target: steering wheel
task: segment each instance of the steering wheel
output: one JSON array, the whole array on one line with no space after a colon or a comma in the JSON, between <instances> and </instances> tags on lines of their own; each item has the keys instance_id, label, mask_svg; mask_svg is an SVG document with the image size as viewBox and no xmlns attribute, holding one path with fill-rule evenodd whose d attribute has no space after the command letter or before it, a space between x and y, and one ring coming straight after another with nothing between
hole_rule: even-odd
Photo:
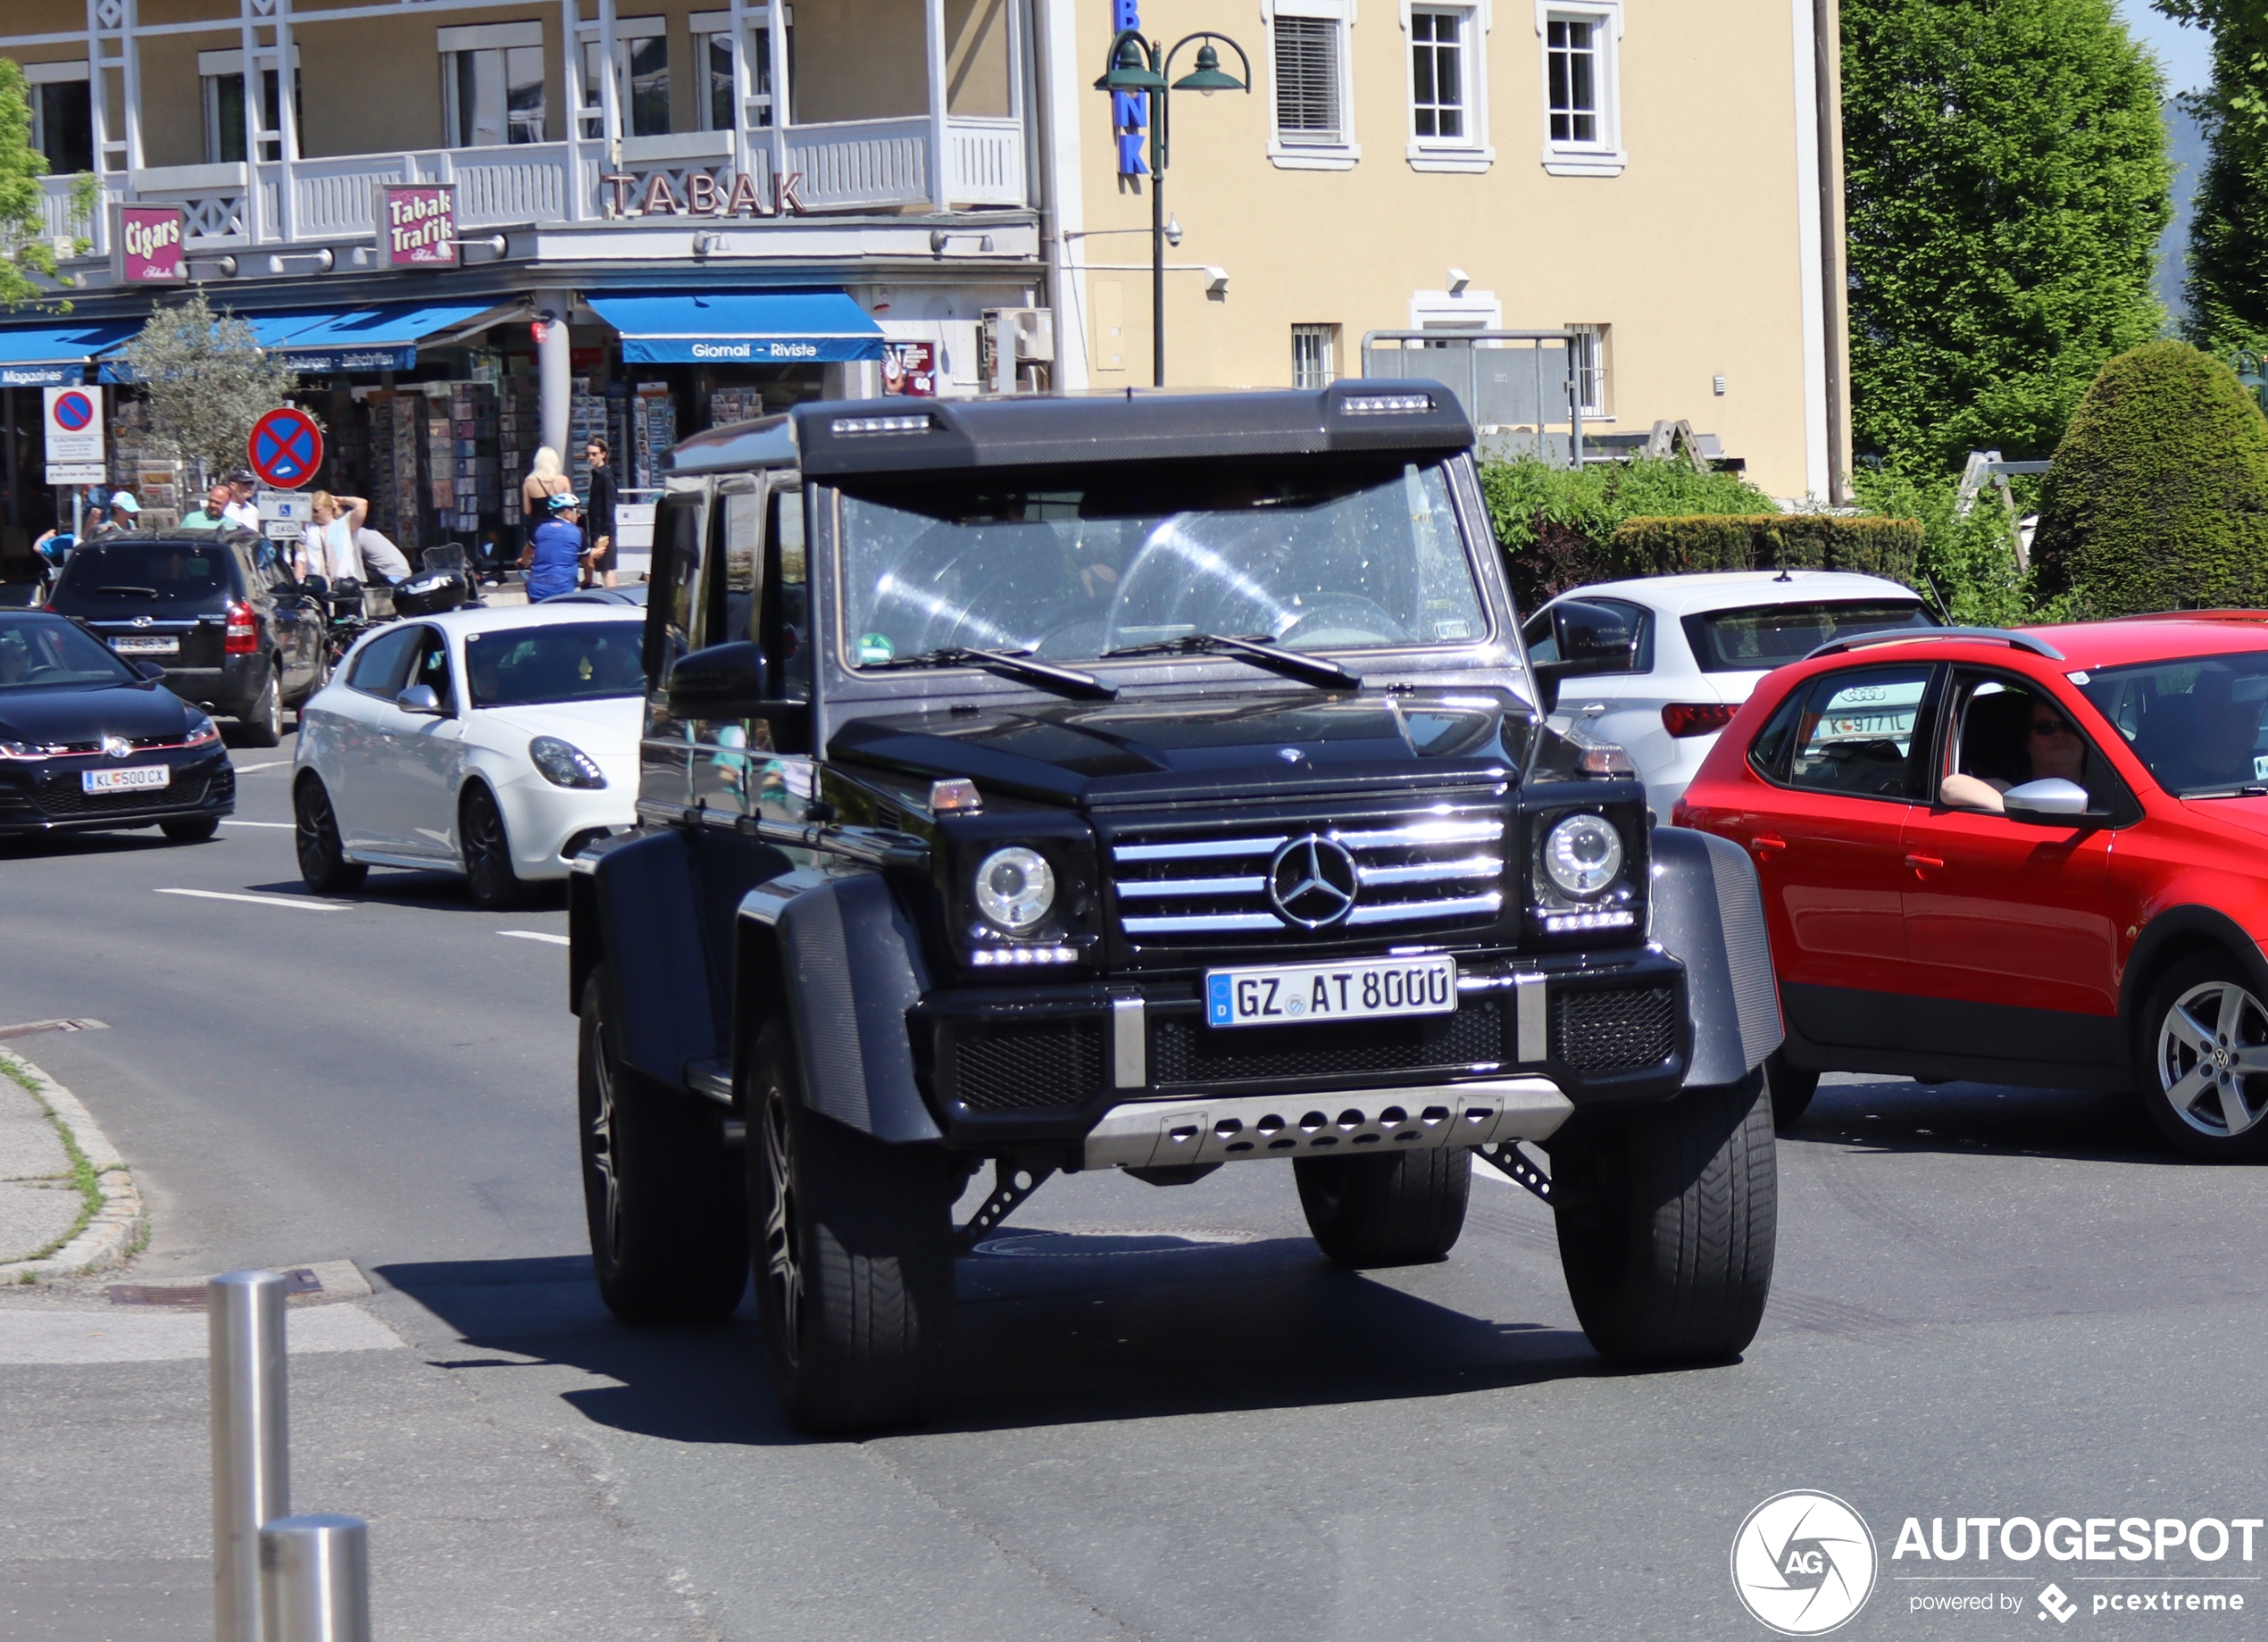
<instances>
[{"instance_id":1,"label":"steering wheel","mask_svg":"<svg viewBox=\"0 0 2268 1642\"><path fill-rule=\"evenodd\" d=\"M1383 607L1367 597L1348 593L1325 592L1304 597L1298 618L1275 637L1279 645L1297 638L1305 647L1383 643L1405 643L1410 640L1405 626Z\"/></svg>"}]
</instances>

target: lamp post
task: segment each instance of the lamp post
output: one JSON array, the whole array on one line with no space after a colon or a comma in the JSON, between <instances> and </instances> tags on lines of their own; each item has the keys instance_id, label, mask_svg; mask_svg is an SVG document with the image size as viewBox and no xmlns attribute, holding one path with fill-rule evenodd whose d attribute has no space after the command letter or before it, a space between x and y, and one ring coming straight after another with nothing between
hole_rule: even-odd
<instances>
[{"instance_id":1,"label":"lamp post","mask_svg":"<svg viewBox=\"0 0 2268 1642\"><path fill-rule=\"evenodd\" d=\"M1110 45L1105 74L1095 83L1098 91L1143 93L1148 99L1152 209L1154 386L1166 385L1163 259L1168 233L1162 187L1169 159L1169 92L1192 89L1208 96L1219 89L1248 92L1252 71L1244 49L1230 38L1209 31L1197 31L1165 49L1130 29L1116 32ZM1193 71L1169 84L1165 77L1176 53L1193 42L1200 42ZM1246 77L1241 80L1222 70L1215 39L1228 46L1238 56Z\"/></svg>"}]
</instances>

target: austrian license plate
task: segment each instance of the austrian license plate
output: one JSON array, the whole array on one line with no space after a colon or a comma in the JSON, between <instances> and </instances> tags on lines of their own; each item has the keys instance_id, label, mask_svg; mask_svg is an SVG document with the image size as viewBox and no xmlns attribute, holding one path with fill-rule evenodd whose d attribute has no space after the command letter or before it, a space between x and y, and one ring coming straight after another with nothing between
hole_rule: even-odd
<instances>
[{"instance_id":1,"label":"austrian license plate","mask_svg":"<svg viewBox=\"0 0 2268 1642\"><path fill-rule=\"evenodd\" d=\"M1206 1021L1213 1027L1235 1027L1447 1013L1457 1008L1457 971L1455 961L1446 956L1212 971L1205 977Z\"/></svg>"},{"instance_id":2,"label":"austrian license plate","mask_svg":"<svg viewBox=\"0 0 2268 1642\"><path fill-rule=\"evenodd\" d=\"M167 788L170 784L171 768L165 765L154 765L82 771L82 790L88 793L105 793Z\"/></svg>"},{"instance_id":3,"label":"austrian license plate","mask_svg":"<svg viewBox=\"0 0 2268 1642\"><path fill-rule=\"evenodd\" d=\"M178 637L137 636L121 636L111 640L113 649L120 654L129 654L168 655L179 654L179 643Z\"/></svg>"}]
</instances>

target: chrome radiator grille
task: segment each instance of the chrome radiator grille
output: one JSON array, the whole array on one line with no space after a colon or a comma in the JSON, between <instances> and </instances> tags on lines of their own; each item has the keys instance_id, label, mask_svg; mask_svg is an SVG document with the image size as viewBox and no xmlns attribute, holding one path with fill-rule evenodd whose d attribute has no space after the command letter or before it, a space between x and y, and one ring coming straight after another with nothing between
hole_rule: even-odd
<instances>
[{"instance_id":1,"label":"chrome radiator grille","mask_svg":"<svg viewBox=\"0 0 2268 1642\"><path fill-rule=\"evenodd\" d=\"M1207 832L1187 827L1143 828L1116 838L1111 847L1111 865L1121 929L1132 941L1172 944L1214 937L1246 938L1289 933L1330 935L1372 930L1385 933L1496 921L1504 904L1505 821L1500 813L1440 807L1397 814L1278 824L1261 831ZM1322 878L1328 887L1280 912L1280 892L1312 876Z\"/></svg>"}]
</instances>

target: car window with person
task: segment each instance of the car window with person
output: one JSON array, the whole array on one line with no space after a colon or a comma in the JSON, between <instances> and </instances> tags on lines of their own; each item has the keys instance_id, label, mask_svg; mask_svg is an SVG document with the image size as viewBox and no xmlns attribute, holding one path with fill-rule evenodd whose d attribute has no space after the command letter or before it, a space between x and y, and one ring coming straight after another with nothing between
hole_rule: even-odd
<instances>
[{"instance_id":1,"label":"car window with person","mask_svg":"<svg viewBox=\"0 0 2268 1642\"><path fill-rule=\"evenodd\" d=\"M642 626L616 621L604 623L558 625L505 631L468 632L464 641L471 704L478 708L559 703L643 695L646 685L641 662Z\"/></svg>"},{"instance_id":2,"label":"car window with person","mask_svg":"<svg viewBox=\"0 0 2268 1642\"><path fill-rule=\"evenodd\" d=\"M2127 740L2154 779L2178 797L2219 796L2268 789L2268 750L2262 746L2263 710L2268 703L2268 654L2254 654L2187 659L2096 671L2080 688Z\"/></svg>"},{"instance_id":3,"label":"car window with person","mask_svg":"<svg viewBox=\"0 0 2268 1642\"><path fill-rule=\"evenodd\" d=\"M1964 674L1955 684L1952 725L1937 796L1947 806L2005 813L2005 795L2018 786L2042 779L2067 780L2088 790L2090 809L2108 809L2124 795L2122 786L2068 713L2050 697L2000 675Z\"/></svg>"}]
</instances>

